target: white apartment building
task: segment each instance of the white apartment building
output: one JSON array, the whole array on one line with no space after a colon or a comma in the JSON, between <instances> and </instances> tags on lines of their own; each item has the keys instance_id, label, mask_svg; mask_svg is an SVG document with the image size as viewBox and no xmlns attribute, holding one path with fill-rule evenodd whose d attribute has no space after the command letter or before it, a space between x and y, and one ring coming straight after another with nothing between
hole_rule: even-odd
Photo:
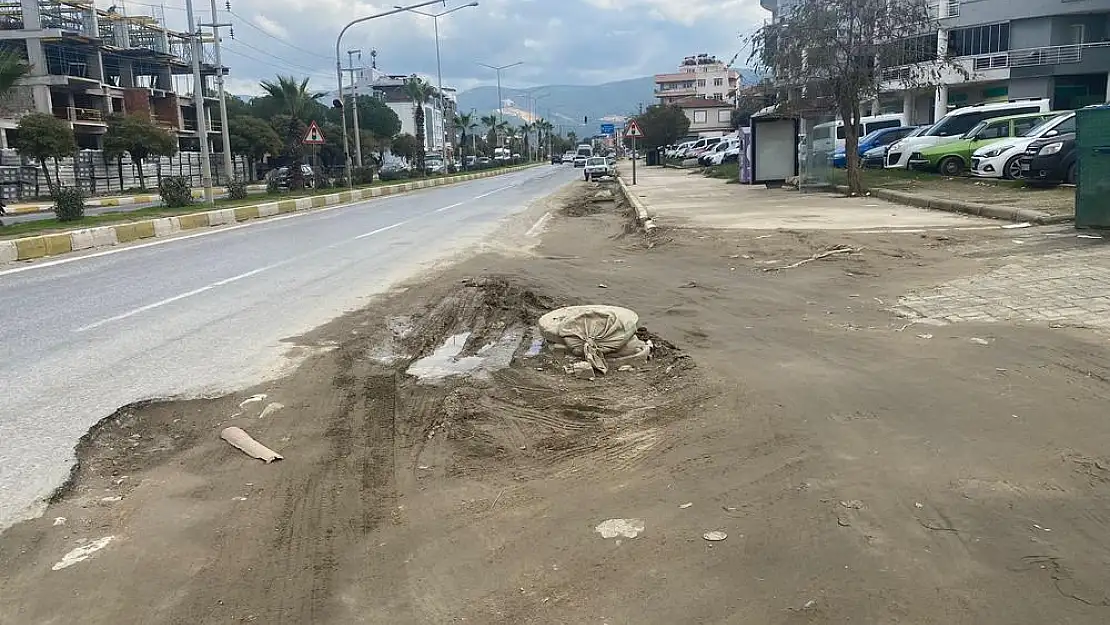
<instances>
[{"instance_id":1,"label":"white apartment building","mask_svg":"<svg viewBox=\"0 0 1110 625\"><path fill-rule=\"evenodd\" d=\"M674 104L689 98L700 98L733 102L740 77L739 72L727 66L715 57L704 53L699 55L685 57L676 73L662 74L655 75L655 95L661 104Z\"/></svg>"}]
</instances>

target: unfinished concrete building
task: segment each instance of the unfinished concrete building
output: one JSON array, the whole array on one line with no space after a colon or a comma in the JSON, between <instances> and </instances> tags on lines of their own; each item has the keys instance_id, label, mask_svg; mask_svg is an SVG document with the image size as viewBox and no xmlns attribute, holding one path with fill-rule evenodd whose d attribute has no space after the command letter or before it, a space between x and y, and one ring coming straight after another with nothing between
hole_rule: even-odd
<instances>
[{"instance_id":1,"label":"unfinished concrete building","mask_svg":"<svg viewBox=\"0 0 1110 625\"><path fill-rule=\"evenodd\" d=\"M125 16L112 9L102 11L86 0L0 0L0 45L25 57L33 69L0 103L0 148L6 148L22 114L32 111L47 112L72 124L80 149L100 149L109 115L141 113L178 136L182 151L198 150L200 137L205 137L213 148L221 144L211 136L219 131L221 122L211 118L218 108L215 90L209 86L219 68L202 57L201 71L204 83L206 132L199 132L192 82L192 47L187 34L169 30L149 16Z\"/></svg>"}]
</instances>

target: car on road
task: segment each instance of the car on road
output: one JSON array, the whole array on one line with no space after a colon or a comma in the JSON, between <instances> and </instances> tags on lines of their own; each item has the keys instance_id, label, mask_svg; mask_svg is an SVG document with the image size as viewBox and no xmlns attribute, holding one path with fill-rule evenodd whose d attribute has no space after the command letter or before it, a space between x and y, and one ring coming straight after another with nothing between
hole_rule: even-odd
<instances>
[{"instance_id":1,"label":"car on road","mask_svg":"<svg viewBox=\"0 0 1110 625\"><path fill-rule=\"evenodd\" d=\"M562 164L563 160L562 155L558 154L553 154L551 157L551 164L555 165Z\"/></svg>"},{"instance_id":2,"label":"car on road","mask_svg":"<svg viewBox=\"0 0 1110 625\"><path fill-rule=\"evenodd\" d=\"M589 157L584 164L584 179L588 181L592 180L596 180L603 177L612 176L612 169L607 158L603 157Z\"/></svg>"},{"instance_id":3,"label":"car on road","mask_svg":"<svg viewBox=\"0 0 1110 625\"><path fill-rule=\"evenodd\" d=\"M447 173L447 163L439 156L434 156L430 155L425 158L425 173L435 175Z\"/></svg>"},{"instance_id":4,"label":"car on road","mask_svg":"<svg viewBox=\"0 0 1110 625\"><path fill-rule=\"evenodd\" d=\"M585 167L588 157L580 154L574 156L572 161L574 168Z\"/></svg>"},{"instance_id":5,"label":"car on road","mask_svg":"<svg viewBox=\"0 0 1110 625\"><path fill-rule=\"evenodd\" d=\"M1055 186L1063 183L1076 184L1078 172L1076 134L1073 132L1036 140L1029 144L1020 160L1021 178L1030 186Z\"/></svg>"},{"instance_id":6,"label":"car on road","mask_svg":"<svg viewBox=\"0 0 1110 625\"><path fill-rule=\"evenodd\" d=\"M910 167L918 170L936 171L947 176L959 176L970 168L972 153L978 148L1010 138L1021 136L1047 119L1058 116L1058 113L1032 113L984 120L955 140L912 152L909 161Z\"/></svg>"},{"instance_id":7,"label":"car on road","mask_svg":"<svg viewBox=\"0 0 1110 625\"><path fill-rule=\"evenodd\" d=\"M292 182L291 177L291 168L287 166L283 166L270 171L266 176L266 180L267 184L275 184L280 187L284 188L288 188ZM306 164L301 164L301 171L302 178L305 189L314 187L315 175L311 167Z\"/></svg>"},{"instance_id":8,"label":"car on road","mask_svg":"<svg viewBox=\"0 0 1110 625\"><path fill-rule=\"evenodd\" d=\"M875 148L887 146L910 135L917 128L913 126L898 126L875 130L861 137L858 142L858 152L862 159L866 152ZM847 157L845 147L840 145L831 155L831 165L836 168L847 168Z\"/></svg>"},{"instance_id":9,"label":"car on road","mask_svg":"<svg viewBox=\"0 0 1110 625\"><path fill-rule=\"evenodd\" d=\"M984 120L1030 113L1044 113L1050 110L1050 99L1042 99L1024 99L1005 102L977 104L953 110L940 119L923 134L901 140L892 144L887 156L886 168L908 169L911 155L926 148L957 139Z\"/></svg>"},{"instance_id":10,"label":"car on road","mask_svg":"<svg viewBox=\"0 0 1110 625\"><path fill-rule=\"evenodd\" d=\"M978 148L973 154L971 172L975 177L1014 179L1021 178L1020 161L1027 147L1034 141L1076 131L1075 112L1069 112L1046 120L1041 124L1031 129L1022 136Z\"/></svg>"}]
</instances>

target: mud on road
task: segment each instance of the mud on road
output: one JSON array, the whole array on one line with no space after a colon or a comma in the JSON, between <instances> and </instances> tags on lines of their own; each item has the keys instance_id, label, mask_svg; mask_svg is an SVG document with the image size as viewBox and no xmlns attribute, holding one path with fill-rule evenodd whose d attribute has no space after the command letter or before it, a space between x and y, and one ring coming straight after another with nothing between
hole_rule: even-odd
<instances>
[{"instance_id":1,"label":"mud on road","mask_svg":"<svg viewBox=\"0 0 1110 625\"><path fill-rule=\"evenodd\" d=\"M542 244L524 253L504 245L402 287L296 342L314 353L292 376L226 397L123 407L81 441L79 468L42 518L20 524L0 537L0 623L611 623L905 623L982 624L1105 623L1110 616L1105 534L1110 517L1105 338L1080 329L1017 324L924 326L891 311L901 294L1003 264L1008 235L986 231L920 235L672 230L645 237L633 228L626 208L579 182L545 218ZM554 307L582 303L613 303L639 311L645 334L661 348L651 362L590 381L567 376L560 358L536 347L535 319ZM286 457L271 465L252 460L218 439L228 425L239 426ZM637 535L605 538L594 529L609 519ZM719 530L728 538L711 543L702 536Z\"/></svg>"}]
</instances>

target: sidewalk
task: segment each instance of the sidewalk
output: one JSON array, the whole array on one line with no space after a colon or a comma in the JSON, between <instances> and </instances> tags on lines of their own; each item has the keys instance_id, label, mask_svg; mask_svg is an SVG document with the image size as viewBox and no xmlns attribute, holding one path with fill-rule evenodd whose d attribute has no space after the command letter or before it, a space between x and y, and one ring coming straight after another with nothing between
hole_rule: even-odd
<instances>
[{"instance_id":1,"label":"sidewalk","mask_svg":"<svg viewBox=\"0 0 1110 625\"><path fill-rule=\"evenodd\" d=\"M140 195L112 196L96 197L86 200L85 205L89 207L109 207L151 203L161 201L156 189L154 192ZM35 201L8 205L4 210L11 215L15 215L45 212L52 212L54 203L50 202ZM259 193L265 191L265 184L256 184L247 186L249 193ZM204 189L193 189L192 193L195 198L202 198L204 194ZM213 187L216 195L226 193L226 187Z\"/></svg>"},{"instance_id":2,"label":"sidewalk","mask_svg":"<svg viewBox=\"0 0 1110 625\"><path fill-rule=\"evenodd\" d=\"M761 185L746 185L702 177L700 173L657 167L644 167L637 170L637 185L628 187L642 202L657 225L668 227L695 227L725 229L788 229L833 230L998 227L997 221L938 211L925 210L884 201L871 197L849 198L833 193L803 193L789 189L768 189ZM625 182L630 183L631 179L625 171Z\"/></svg>"}]
</instances>

